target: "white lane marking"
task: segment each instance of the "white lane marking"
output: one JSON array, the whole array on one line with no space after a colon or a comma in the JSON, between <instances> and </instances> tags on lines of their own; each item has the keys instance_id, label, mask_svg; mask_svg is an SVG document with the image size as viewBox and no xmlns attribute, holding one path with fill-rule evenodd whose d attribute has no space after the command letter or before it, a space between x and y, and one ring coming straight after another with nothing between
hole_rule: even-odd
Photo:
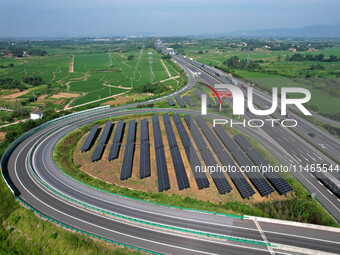
<instances>
[{"instance_id":1,"label":"white lane marking","mask_svg":"<svg viewBox=\"0 0 340 255\"><path fill-rule=\"evenodd\" d=\"M309 181L305 176L298 171L297 173L299 173L309 184L319 192L319 194L323 196L336 210L340 212L340 209L334 205L334 203L329 200L324 194Z\"/></svg>"},{"instance_id":2,"label":"white lane marking","mask_svg":"<svg viewBox=\"0 0 340 255\"><path fill-rule=\"evenodd\" d=\"M254 222L261 235L263 239L263 241L266 241L264 242L269 243L260 225L257 220L254 220ZM268 246L268 249L271 255L275 255L274 251L273 251L272 247Z\"/></svg>"},{"instance_id":3,"label":"white lane marking","mask_svg":"<svg viewBox=\"0 0 340 255\"><path fill-rule=\"evenodd\" d=\"M269 233L288 236L293 236L299 238L314 240L320 241L323 242L327 242L331 243L340 244L340 242L336 242L327 240L314 238L310 237L295 235L284 233L280 233L272 231L268 231L264 230L264 232ZM123 205L123 207L133 209L144 212L150 212L151 214L155 214L172 218L180 219L190 221L202 223L201 221L200 221L189 219L173 216L166 215L138 209L132 208L128 206ZM212 225L217 225L221 226L221 225L226 227L242 229L247 230L258 231L255 229L237 226L227 225L216 223L208 222L204 222L204 223ZM104 202L113 204L117 205L121 205L114 202L109 201L98 198L98 200L100 200ZM85 195L89 195L87 194L77 190L70 186L62 182L65 186L69 186L68 187ZM55 177L48 169L45 163L46 162L43 162L46 169L55 179L61 181ZM44 149L42 155L46 155L46 149L50 142L49 142L45 148ZM39 144L37 148L44 142L47 138ZM323 184L319 181L321 185ZM42 157L43 159L46 157ZM65 194L62 192L61 192L61 193Z\"/></svg>"},{"instance_id":4,"label":"white lane marking","mask_svg":"<svg viewBox=\"0 0 340 255\"><path fill-rule=\"evenodd\" d=\"M67 214L49 205L42 201L38 198L33 195L23 184L17 173L17 160L22 151L29 143L25 145L17 156L15 162L15 173L17 178L24 189L33 197L41 203L59 213L67 216L74 219L85 223L105 230L114 233L141 240L162 245L185 250L192 251L205 254L213 254L196 250L183 247L176 246L164 243L154 241L127 234L109 229L89 222L79 219L73 216ZM75 208L85 211L79 207L72 206L71 203L67 204ZM105 218L97 214L90 213L98 217ZM65 202L56 197L55 197L53 197L60 201ZM192 238L188 236L191 239L202 240L197 238ZM41 190L45 191L38 185L37 185ZM33 181L35 182L32 178L30 174L28 174ZM238 247L245 248L249 248L240 246ZM89 210L85 212L89 213ZM254 249L252 248L248 247L250 248L248 249ZM157 232L161 232L159 231L154 231ZM175 234L171 234L169 235L173 235ZM236 246L237 248L237 245L233 245Z\"/></svg>"},{"instance_id":5,"label":"white lane marking","mask_svg":"<svg viewBox=\"0 0 340 255\"><path fill-rule=\"evenodd\" d=\"M327 190L328 192L333 195L333 194L328 188Z\"/></svg>"},{"instance_id":6,"label":"white lane marking","mask_svg":"<svg viewBox=\"0 0 340 255\"><path fill-rule=\"evenodd\" d=\"M20 152L17 156L15 162L15 173L17 178L24 189L33 197L46 206L62 214L74 219L111 232L141 240L166 246L172 247L178 249L186 250L204 254L213 254L208 252L200 251L188 248L176 246L164 243L154 241L127 234L109 229L77 218L60 211L57 209L47 204L36 197L24 186L19 177L17 173L17 160L22 151L28 144L20 151ZM169 233L143 227L139 227L151 231L165 233L169 235L178 236L184 236L185 238L213 243L223 244L221 245L236 247L244 249L248 249L262 251L266 252L268 251L263 249L252 247L247 247L234 244L227 243L211 240L203 239L196 238L191 236L177 235L174 233ZM107 218L89 211L84 209L80 207L77 207L71 204L67 204L73 207L101 218ZM65 203L66 202L57 197L53 197L58 200ZM30 174L28 174L32 181L36 183ZM121 223L123 222L110 218L111 220L116 221ZM43 191L46 191L38 185L37 186ZM285 254L287 253L279 252L281 254ZM133 224L126 224L134 226Z\"/></svg>"},{"instance_id":7,"label":"white lane marking","mask_svg":"<svg viewBox=\"0 0 340 255\"><path fill-rule=\"evenodd\" d=\"M324 186L323 183L321 183L318 179L318 183L323 186Z\"/></svg>"}]
</instances>

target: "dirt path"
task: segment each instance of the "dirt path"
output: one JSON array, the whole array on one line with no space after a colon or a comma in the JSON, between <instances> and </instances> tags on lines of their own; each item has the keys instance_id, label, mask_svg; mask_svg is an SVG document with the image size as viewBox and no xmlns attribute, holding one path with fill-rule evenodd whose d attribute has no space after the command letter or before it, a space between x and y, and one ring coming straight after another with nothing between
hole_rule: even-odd
<instances>
[{"instance_id":1,"label":"dirt path","mask_svg":"<svg viewBox=\"0 0 340 255\"><path fill-rule=\"evenodd\" d=\"M175 79L181 77L179 76L174 76L176 77L172 77L164 80L158 81L161 82L165 82L166 81Z\"/></svg>"},{"instance_id":2,"label":"dirt path","mask_svg":"<svg viewBox=\"0 0 340 255\"><path fill-rule=\"evenodd\" d=\"M118 96L122 95L126 93L127 93L127 91L125 92L121 92L123 93L116 94L112 96L107 97L92 101L86 103L71 107L65 108L63 109L67 110L65 109L70 109L74 108L79 107L90 104L104 100L117 97Z\"/></svg>"},{"instance_id":3,"label":"dirt path","mask_svg":"<svg viewBox=\"0 0 340 255\"><path fill-rule=\"evenodd\" d=\"M75 59L74 55L72 55L69 68L69 73L73 73L74 71L74 57Z\"/></svg>"},{"instance_id":4,"label":"dirt path","mask_svg":"<svg viewBox=\"0 0 340 255\"><path fill-rule=\"evenodd\" d=\"M130 87L124 87L119 85L119 86L110 85L105 83L103 83L103 86L115 88L125 89L128 90L133 89Z\"/></svg>"},{"instance_id":5,"label":"dirt path","mask_svg":"<svg viewBox=\"0 0 340 255\"><path fill-rule=\"evenodd\" d=\"M167 73L169 78L171 78L172 77L167 67L164 63L162 59L160 60L163 66L163 67Z\"/></svg>"}]
</instances>

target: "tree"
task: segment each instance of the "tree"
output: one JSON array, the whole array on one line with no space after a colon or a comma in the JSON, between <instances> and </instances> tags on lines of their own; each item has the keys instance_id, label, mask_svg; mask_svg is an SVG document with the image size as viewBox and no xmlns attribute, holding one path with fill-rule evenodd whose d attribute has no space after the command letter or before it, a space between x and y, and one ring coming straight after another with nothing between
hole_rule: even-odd
<instances>
[{"instance_id":1,"label":"tree","mask_svg":"<svg viewBox=\"0 0 340 255\"><path fill-rule=\"evenodd\" d=\"M289 60L289 55L287 53L285 60L287 63Z\"/></svg>"},{"instance_id":2,"label":"tree","mask_svg":"<svg viewBox=\"0 0 340 255\"><path fill-rule=\"evenodd\" d=\"M134 55L129 55L128 58L128 60L134 60Z\"/></svg>"},{"instance_id":3,"label":"tree","mask_svg":"<svg viewBox=\"0 0 340 255\"><path fill-rule=\"evenodd\" d=\"M281 62L282 57L283 56L279 55L278 55L277 59L278 57L278 62Z\"/></svg>"}]
</instances>

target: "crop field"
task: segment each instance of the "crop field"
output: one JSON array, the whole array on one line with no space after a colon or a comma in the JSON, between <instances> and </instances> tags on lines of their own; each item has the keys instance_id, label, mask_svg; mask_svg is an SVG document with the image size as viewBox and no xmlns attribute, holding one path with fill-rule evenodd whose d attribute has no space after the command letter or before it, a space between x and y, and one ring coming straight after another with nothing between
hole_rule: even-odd
<instances>
[{"instance_id":1,"label":"crop field","mask_svg":"<svg viewBox=\"0 0 340 255\"><path fill-rule=\"evenodd\" d=\"M145 47L145 42L128 43L122 42L112 44L88 43L76 45L72 42L68 44L56 45L52 41L51 46L38 46L42 50L46 50L47 55L41 56L32 56L16 57L0 56L0 79L12 79L21 83L21 87L10 89L6 87L0 90L0 106L12 109L21 109L22 118L27 118L29 112L35 108L32 92L36 96L39 109L61 109L90 103L94 101L98 102L109 97L114 101L120 97L129 97L137 92L136 88L148 85L150 81L149 52L152 52L152 82L156 84L161 81L161 86L166 91L177 89L183 80L171 65L165 60L161 59L162 55L153 48L153 44L149 44ZM43 81L38 84L32 84L24 83L24 77L32 78L37 77ZM138 93L144 93L144 97L150 97L150 87L144 92L138 89ZM160 89L157 93L168 93Z\"/></svg>"},{"instance_id":2,"label":"crop field","mask_svg":"<svg viewBox=\"0 0 340 255\"><path fill-rule=\"evenodd\" d=\"M252 49L248 52L249 48L245 46L235 46L236 44L228 43L217 39L210 41L202 41L187 43L182 43L182 49L185 55L205 64L215 66L247 80L268 91L273 87L303 87L311 91L312 97L309 103L313 108L317 112L325 115L330 114L340 114L340 105L339 94L333 92L340 91L340 61L330 62L326 60L332 55L340 57L340 45L335 43L333 47L329 48L317 49L312 48L311 50L294 52L287 50L271 50L261 47ZM227 65L227 60L236 55L240 61L245 61L249 56L249 61L254 63L258 66L252 69L231 67ZM308 54L314 56L324 54L325 61L311 61L307 60L299 61L287 61L286 58L290 58L295 54L300 54L304 56Z\"/></svg>"}]
</instances>

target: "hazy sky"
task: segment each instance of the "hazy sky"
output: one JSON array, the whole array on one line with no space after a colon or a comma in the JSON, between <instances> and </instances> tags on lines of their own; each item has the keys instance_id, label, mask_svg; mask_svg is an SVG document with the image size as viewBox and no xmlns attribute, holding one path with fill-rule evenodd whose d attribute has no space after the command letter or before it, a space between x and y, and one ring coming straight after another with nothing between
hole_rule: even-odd
<instances>
[{"instance_id":1,"label":"hazy sky","mask_svg":"<svg viewBox=\"0 0 340 255\"><path fill-rule=\"evenodd\" d=\"M7 37L22 36L26 37L53 36L108 36L140 33L144 32L167 35L176 35L210 33L223 33L241 29L255 29L287 27L291 28L307 26L317 24L340 24L340 0L334 0L170 0L126 0L122 1L112 0L0 0L0 37Z\"/></svg>"}]
</instances>

